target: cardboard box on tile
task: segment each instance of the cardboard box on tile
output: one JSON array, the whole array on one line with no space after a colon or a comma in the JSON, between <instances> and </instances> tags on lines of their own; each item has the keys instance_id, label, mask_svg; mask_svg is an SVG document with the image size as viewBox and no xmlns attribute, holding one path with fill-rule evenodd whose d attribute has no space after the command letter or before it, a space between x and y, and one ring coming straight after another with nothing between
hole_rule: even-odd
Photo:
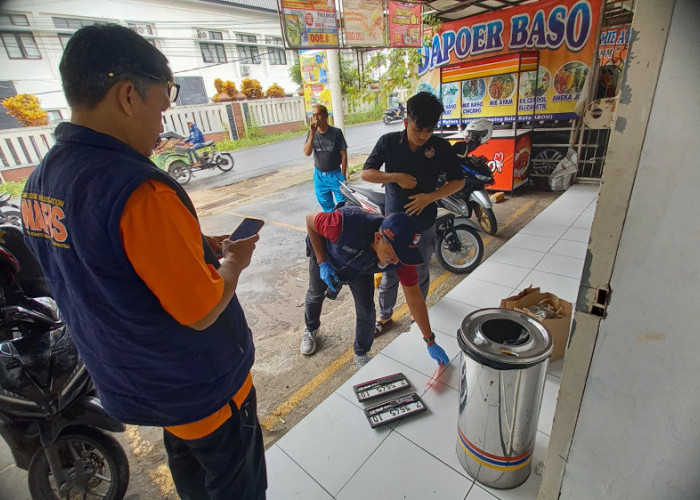
<instances>
[{"instance_id":1,"label":"cardboard box on tile","mask_svg":"<svg viewBox=\"0 0 700 500\"><path fill-rule=\"evenodd\" d=\"M500 308L512 309L522 312L538 320L546 327L553 339L553 349L550 359L552 361L561 358L564 354L568 341L572 315L572 304L551 293L541 293L539 287L529 287L515 295L501 300ZM542 318L543 311L555 312L555 318ZM533 310L533 306L540 309L540 315L536 314L537 309Z\"/></svg>"}]
</instances>

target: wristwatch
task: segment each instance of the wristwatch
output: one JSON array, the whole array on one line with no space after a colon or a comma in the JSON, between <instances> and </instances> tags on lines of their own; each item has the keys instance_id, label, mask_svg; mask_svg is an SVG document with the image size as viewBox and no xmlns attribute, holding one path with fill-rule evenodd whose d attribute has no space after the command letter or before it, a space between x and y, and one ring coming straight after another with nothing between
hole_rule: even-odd
<instances>
[{"instance_id":1,"label":"wristwatch","mask_svg":"<svg viewBox=\"0 0 700 500\"><path fill-rule=\"evenodd\" d=\"M428 337L423 337L423 339L426 344L430 344L430 343L435 341L435 336L433 332L430 333L432 334Z\"/></svg>"}]
</instances>

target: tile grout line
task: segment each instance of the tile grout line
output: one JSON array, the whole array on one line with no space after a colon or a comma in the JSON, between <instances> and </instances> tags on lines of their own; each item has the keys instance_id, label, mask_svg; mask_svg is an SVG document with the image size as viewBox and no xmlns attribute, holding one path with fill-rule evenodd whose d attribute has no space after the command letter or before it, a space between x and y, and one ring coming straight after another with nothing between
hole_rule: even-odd
<instances>
[{"instance_id":1,"label":"tile grout line","mask_svg":"<svg viewBox=\"0 0 700 500\"><path fill-rule=\"evenodd\" d=\"M336 497L330 493L325 487L318 482L314 476L313 476L300 464L280 446L276 443L272 446L277 446L284 455L286 456L295 464L306 474L325 492L333 499Z\"/></svg>"},{"instance_id":2,"label":"tile grout line","mask_svg":"<svg viewBox=\"0 0 700 500\"><path fill-rule=\"evenodd\" d=\"M379 444L376 447L358 467L355 471L341 487L338 492L333 496L334 500L357 474L360 470L381 446L389 437L395 430L393 427L391 427L385 438L381 440Z\"/></svg>"}]
</instances>

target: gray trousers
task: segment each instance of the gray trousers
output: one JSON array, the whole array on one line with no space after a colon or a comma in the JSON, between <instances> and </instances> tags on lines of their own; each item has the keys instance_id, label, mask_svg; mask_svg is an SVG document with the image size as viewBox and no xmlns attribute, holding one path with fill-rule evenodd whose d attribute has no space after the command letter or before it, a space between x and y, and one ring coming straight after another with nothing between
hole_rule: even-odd
<instances>
[{"instance_id":1,"label":"gray trousers","mask_svg":"<svg viewBox=\"0 0 700 500\"><path fill-rule=\"evenodd\" d=\"M433 254L436 234L436 227L433 225L421 232L421 238L419 244L419 248L423 261L423 265L417 266L418 281L419 287L424 298L427 296L430 280L429 269L430 271L430 261ZM379 289L379 317L382 319L388 319L392 316L397 297L399 281L398 275L394 269L383 273L381 283Z\"/></svg>"},{"instance_id":2,"label":"gray trousers","mask_svg":"<svg viewBox=\"0 0 700 500\"><path fill-rule=\"evenodd\" d=\"M374 327L376 311L374 301L374 279L372 274L354 274L344 277L347 281L354 300L356 317L354 349L354 354L363 355L368 353L374 340ZM320 277L320 271L315 256L311 254L309 262L309 287L307 291L305 303L305 326L310 332L320 327L320 318L327 285Z\"/></svg>"}]
</instances>

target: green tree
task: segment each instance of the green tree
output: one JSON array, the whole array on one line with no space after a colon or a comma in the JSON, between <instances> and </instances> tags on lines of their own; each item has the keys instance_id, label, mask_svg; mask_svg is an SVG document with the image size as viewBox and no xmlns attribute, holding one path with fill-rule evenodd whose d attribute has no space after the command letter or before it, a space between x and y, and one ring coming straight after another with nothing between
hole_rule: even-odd
<instances>
[{"instance_id":1,"label":"green tree","mask_svg":"<svg viewBox=\"0 0 700 500\"><path fill-rule=\"evenodd\" d=\"M294 60L294 64L289 69L289 74L290 78L293 82L297 84L299 90L302 88L303 84L299 59L298 54L297 56L295 52Z\"/></svg>"}]
</instances>

